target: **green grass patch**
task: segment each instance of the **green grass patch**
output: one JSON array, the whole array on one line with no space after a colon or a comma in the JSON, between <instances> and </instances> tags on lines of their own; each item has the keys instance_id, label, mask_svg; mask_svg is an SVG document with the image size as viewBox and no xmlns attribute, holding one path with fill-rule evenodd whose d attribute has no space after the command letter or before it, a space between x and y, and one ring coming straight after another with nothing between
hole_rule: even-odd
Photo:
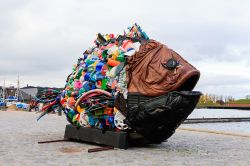
<instances>
[{"instance_id":1,"label":"green grass patch","mask_svg":"<svg viewBox=\"0 0 250 166\"><path fill-rule=\"evenodd\" d=\"M240 100L236 100L230 103L239 104L250 104L250 99L238 99Z\"/></svg>"}]
</instances>

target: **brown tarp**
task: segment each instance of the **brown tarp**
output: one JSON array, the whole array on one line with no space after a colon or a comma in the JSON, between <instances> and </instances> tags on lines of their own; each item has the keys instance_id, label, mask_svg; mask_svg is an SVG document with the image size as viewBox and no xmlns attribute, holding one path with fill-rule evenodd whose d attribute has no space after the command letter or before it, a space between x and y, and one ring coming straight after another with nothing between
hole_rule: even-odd
<instances>
[{"instance_id":1,"label":"brown tarp","mask_svg":"<svg viewBox=\"0 0 250 166\"><path fill-rule=\"evenodd\" d=\"M139 51L132 56L127 58L127 65L126 69L127 73L128 91L132 93L136 92L148 96L158 96L174 90L192 90L196 84L200 76L200 72L194 67L185 60L177 53L166 46L154 40L150 40L141 45ZM179 64L176 68L170 69L164 66L169 59L175 59Z\"/></svg>"}]
</instances>

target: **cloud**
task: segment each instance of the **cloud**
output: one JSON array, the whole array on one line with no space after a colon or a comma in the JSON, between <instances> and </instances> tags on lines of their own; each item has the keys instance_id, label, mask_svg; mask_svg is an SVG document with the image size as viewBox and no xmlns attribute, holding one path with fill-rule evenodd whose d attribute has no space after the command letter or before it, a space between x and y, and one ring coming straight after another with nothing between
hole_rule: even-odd
<instances>
[{"instance_id":1,"label":"cloud","mask_svg":"<svg viewBox=\"0 0 250 166\"><path fill-rule=\"evenodd\" d=\"M224 61L217 63L212 63L202 62L198 64L197 68L200 69L201 73L201 77L196 87L196 90L202 91L204 93L210 93L229 96L233 96L236 98L245 97L245 95L250 94L250 85L249 87L250 79L250 75L247 73L250 73L250 68L249 68L247 63L239 61L237 62L233 61L229 62L222 62Z\"/></svg>"},{"instance_id":2,"label":"cloud","mask_svg":"<svg viewBox=\"0 0 250 166\"><path fill-rule=\"evenodd\" d=\"M35 1L27 0L0 1L0 43L1 47L0 52L1 57L0 64L0 79L13 80L19 74L21 79L22 85L28 84L46 86L64 86L65 80L73 65L84 50L93 44L94 37L98 32L105 33L122 33L123 29L135 22L138 22L151 38L161 41L179 53L192 64L202 71L202 75L197 88L205 92L228 93L237 96L244 96L249 93L249 77L245 76L249 73L248 67L250 63L250 30L250 2L246 0L239 1L233 0L228 1L224 0L220 1L211 0L203 1L194 0L188 1L181 0L173 1L167 1L163 0L155 1L146 1L142 0L134 1L130 0L122 2L113 0L102 1L98 0L85 1L75 0L70 1L66 0L40 0ZM231 87L226 89L224 86Z\"/></svg>"}]
</instances>

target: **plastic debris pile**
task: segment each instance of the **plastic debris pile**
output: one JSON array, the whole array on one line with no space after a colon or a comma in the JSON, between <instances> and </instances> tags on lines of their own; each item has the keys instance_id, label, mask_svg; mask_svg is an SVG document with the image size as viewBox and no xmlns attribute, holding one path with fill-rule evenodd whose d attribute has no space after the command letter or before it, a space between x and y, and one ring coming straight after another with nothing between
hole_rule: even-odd
<instances>
[{"instance_id":1,"label":"plastic debris pile","mask_svg":"<svg viewBox=\"0 0 250 166\"><path fill-rule=\"evenodd\" d=\"M61 94L61 91L59 89L51 88L42 88L44 89L40 90L39 91L36 97L35 96L36 101L43 103L48 103L54 100L57 96Z\"/></svg>"},{"instance_id":2,"label":"plastic debris pile","mask_svg":"<svg viewBox=\"0 0 250 166\"><path fill-rule=\"evenodd\" d=\"M45 88L41 90L40 89L35 99L30 101L30 112L33 109L37 111L44 111L39 117L38 120L47 113L50 112L57 112L55 111L61 112L61 107L60 103L56 103L55 100L59 95L60 97L61 91L59 89L49 88ZM39 110L39 106L40 104L43 105L47 105L40 110Z\"/></svg>"},{"instance_id":3,"label":"plastic debris pile","mask_svg":"<svg viewBox=\"0 0 250 166\"><path fill-rule=\"evenodd\" d=\"M124 110L120 110L119 107L115 106L118 98L126 98L127 94L126 71L125 67L126 63L126 57L134 55L139 49L141 42L149 40L147 34L141 29L139 25L135 24L124 31L124 35L119 35L109 34L103 35L99 33L96 40L94 41L95 45L86 50L74 66L72 72L67 78L65 87L61 94L48 99L48 98L42 100L49 102L41 111L45 111L37 118L39 119L48 112L50 112L52 107L61 107L70 123L79 126L101 128L99 129L123 130L129 128L123 121L126 113ZM121 101L118 105L122 103Z\"/></svg>"}]
</instances>

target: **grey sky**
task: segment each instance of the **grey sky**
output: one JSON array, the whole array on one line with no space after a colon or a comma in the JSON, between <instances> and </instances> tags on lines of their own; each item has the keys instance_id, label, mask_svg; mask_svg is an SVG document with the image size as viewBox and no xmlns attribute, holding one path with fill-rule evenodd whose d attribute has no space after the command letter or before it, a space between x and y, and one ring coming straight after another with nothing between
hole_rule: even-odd
<instances>
[{"instance_id":1,"label":"grey sky","mask_svg":"<svg viewBox=\"0 0 250 166\"><path fill-rule=\"evenodd\" d=\"M215 93L221 95L230 95L238 98L250 94L250 1L244 0L239 1L235 0L208 0L204 1L194 0L185 1L185 0L168 1L164 0L159 1L133 0L120 1L116 0L32 0L0 0L0 85L2 85L4 79L9 83L14 84L18 74L20 75L21 85L50 86L63 87L67 76L71 71L73 65L84 50L91 46L95 37L96 33L122 33L123 29L137 21L150 37L164 43L179 53L192 64L200 70L202 75L196 89L206 93Z\"/></svg>"}]
</instances>

